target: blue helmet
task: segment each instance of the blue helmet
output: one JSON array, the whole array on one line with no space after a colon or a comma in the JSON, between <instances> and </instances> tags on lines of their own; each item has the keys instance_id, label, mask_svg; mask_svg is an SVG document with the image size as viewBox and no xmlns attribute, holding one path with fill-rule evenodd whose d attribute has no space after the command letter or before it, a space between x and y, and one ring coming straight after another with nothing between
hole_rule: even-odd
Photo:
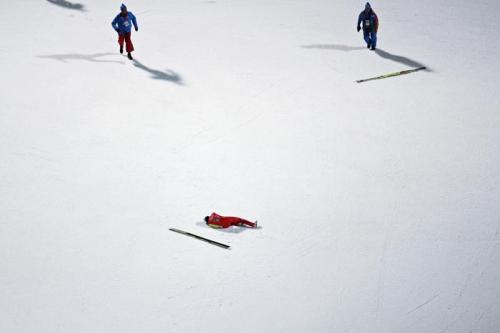
<instances>
[{"instance_id":1,"label":"blue helmet","mask_svg":"<svg viewBox=\"0 0 500 333\"><path fill-rule=\"evenodd\" d=\"M371 6L369 2L367 2L365 6L365 9L371 9Z\"/></svg>"},{"instance_id":2,"label":"blue helmet","mask_svg":"<svg viewBox=\"0 0 500 333\"><path fill-rule=\"evenodd\" d=\"M125 11L127 11L127 8L125 4L121 4L120 9L120 10Z\"/></svg>"}]
</instances>

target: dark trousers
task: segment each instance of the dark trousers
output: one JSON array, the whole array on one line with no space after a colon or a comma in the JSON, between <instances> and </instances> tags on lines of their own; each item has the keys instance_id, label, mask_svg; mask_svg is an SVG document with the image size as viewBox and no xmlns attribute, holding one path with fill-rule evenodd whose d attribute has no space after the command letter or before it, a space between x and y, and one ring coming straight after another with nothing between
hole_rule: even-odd
<instances>
[{"instance_id":1,"label":"dark trousers","mask_svg":"<svg viewBox=\"0 0 500 333\"><path fill-rule=\"evenodd\" d=\"M367 31L365 30L363 31L364 35L364 39L367 44L368 45L374 48L376 47L377 41L377 33L373 31Z\"/></svg>"}]
</instances>

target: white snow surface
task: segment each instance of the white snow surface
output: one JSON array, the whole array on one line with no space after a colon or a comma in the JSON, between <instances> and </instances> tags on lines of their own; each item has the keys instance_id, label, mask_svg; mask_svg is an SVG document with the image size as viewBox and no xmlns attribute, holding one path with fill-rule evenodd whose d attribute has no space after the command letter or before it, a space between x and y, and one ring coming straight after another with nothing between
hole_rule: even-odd
<instances>
[{"instance_id":1,"label":"white snow surface","mask_svg":"<svg viewBox=\"0 0 500 333\"><path fill-rule=\"evenodd\" d=\"M367 50L355 24L365 2L344 0L131 0L126 3L138 20L140 30L133 33L135 63L121 55L110 23L119 10L120 1L80 0L84 10L72 9L76 1L0 0L2 41L0 55L0 332L500 332L500 26L498 1L393 0L371 2L380 19L378 53ZM213 211L259 221L261 229L208 229L201 220ZM430 70L357 85L355 80L407 69L422 64ZM172 226L232 245L229 251L169 231Z\"/></svg>"}]
</instances>

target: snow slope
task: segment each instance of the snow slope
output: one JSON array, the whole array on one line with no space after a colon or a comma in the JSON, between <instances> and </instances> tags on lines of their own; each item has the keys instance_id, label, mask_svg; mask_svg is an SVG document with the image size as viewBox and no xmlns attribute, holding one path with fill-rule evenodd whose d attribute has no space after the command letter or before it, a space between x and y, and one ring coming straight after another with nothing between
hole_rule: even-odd
<instances>
[{"instance_id":1,"label":"snow slope","mask_svg":"<svg viewBox=\"0 0 500 333\"><path fill-rule=\"evenodd\" d=\"M315 0L132 0L126 3L138 19L140 31L134 34L136 63L120 55L110 22L118 11L119 1L0 0L2 41L0 51L0 332L499 332L500 326L500 108L498 74L500 70L499 1L453 1L438 0L371 2L380 17L379 52L368 51L354 25L364 2ZM211 230L202 225L202 218L213 211L260 221L261 229ZM357 85L354 80L402 70L425 64L429 71ZM227 251L168 231L169 226L183 229L232 245Z\"/></svg>"}]
</instances>

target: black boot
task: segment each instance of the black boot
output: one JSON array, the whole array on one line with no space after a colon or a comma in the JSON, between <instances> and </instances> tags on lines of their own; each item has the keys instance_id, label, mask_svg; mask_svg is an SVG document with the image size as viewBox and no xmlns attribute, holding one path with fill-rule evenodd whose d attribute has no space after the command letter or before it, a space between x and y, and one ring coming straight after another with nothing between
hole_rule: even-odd
<instances>
[{"instance_id":1,"label":"black boot","mask_svg":"<svg viewBox=\"0 0 500 333\"><path fill-rule=\"evenodd\" d=\"M373 46L371 48L372 51L376 50L376 48L377 47Z\"/></svg>"},{"instance_id":2,"label":"black boot","mask_svg":"<svg viewBox=\"0 0 500 333\"><path fill-rule=\"evenodd\" d=\"M123 54L123 46L120 46L120 54Z\"/></svg>"},{"instance_id":3,"label":"black boot","mask_svg":"<svg viewBox=\"0 0 500 333\"><path fill-rule=\"evenodd\" d=\"M130 52L128 52L127 57L128 55L128 59L133 60L133 58Z\"/></svg>"}]
</instances>

